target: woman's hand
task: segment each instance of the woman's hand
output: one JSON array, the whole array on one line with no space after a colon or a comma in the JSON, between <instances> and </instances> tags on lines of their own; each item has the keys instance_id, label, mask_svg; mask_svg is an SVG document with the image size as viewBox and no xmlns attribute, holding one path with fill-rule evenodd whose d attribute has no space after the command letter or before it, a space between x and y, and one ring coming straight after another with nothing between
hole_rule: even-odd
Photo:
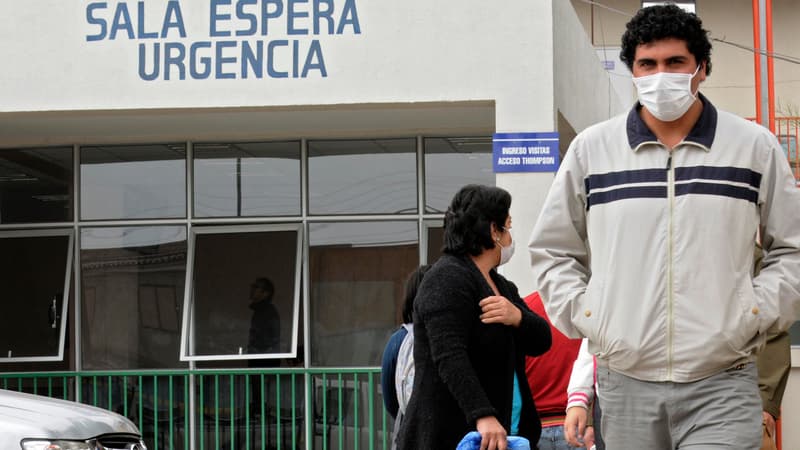
<instances>
[{"instance_id":1,"label":"woman's hand","mask_svg":"<svg viewBox=\"0 0 800 450\"><path fill-rule=\"evenodd\" d=\"M516 306L506 298L502 296L490 296L481 300L479 304L482 310L480 317L481 321L486 324L499 323L515 327L518 327L522 318L522 314L518 307Z\"/></svg>"},{"instance_id":2,"label":"woman's hand","mask_svg":"<svg viewBox=\"0 0 800 450\"><path fill-rule=\"evenodd\" d=\"M481 436L481 441L480 450L507 450L507 438L505 429L494 416L486 416L478 419L476 423L476 427Z\"/></svg>"}]
</instances>

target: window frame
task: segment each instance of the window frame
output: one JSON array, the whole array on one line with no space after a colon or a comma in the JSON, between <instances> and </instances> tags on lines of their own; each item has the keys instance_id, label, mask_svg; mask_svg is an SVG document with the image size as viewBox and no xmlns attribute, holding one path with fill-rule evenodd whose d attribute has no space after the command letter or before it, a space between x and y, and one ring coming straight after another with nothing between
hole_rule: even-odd
<instances>
[{"instance_id":1,"label":"window frame","mask_svg":"<svg viewBox=\"0 0 800 450\"><path fill-rule=\"evenodd\" d=\"M297 354L299 323L299 316L302 274L304 235L302 222L291 222L291 223L247 225L217 225L195 226L191 227L188 238L187 247L187 257L185 287L181 324L180 361L243 361L257 359L272 359L295 358ZM291 343L289 352L279 353L192 355L188 352L194 343L195 332L192 317L194 311L194 279L196 239L198 235L240 233L267 232L274 231L293 231L297 232L296 253L296 262L294 272L295 277L294 282Z\"/></svg>"},{"instance_id":2,"label":"window frame","mask_svg":"<svg viewBox=\"0 0 800 450\"><path fill-rule=\"evenodd\" d=\"M69 310L70 292L72 277L75 237L74 230L69 228L55 228L51 229L39 229L8 231L0 231L0 239L10 238L31 237L58 236L65 236L68 238L67 245L67 258L65 269L62 303L61 306L61 321L59 335L58 354L47 356L0 357L0 363L35 362L51 362L55 361L59 362L64 361L65 351L67 319Z\"/></svg>"}]
</instances>

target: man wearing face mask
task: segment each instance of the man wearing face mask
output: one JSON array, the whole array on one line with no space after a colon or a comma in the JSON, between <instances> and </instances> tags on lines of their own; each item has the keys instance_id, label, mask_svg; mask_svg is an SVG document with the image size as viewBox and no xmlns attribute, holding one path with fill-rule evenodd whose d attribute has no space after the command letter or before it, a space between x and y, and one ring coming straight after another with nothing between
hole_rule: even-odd
<instances>
[{"instance_id":1,"label":"man wearing face mask","mask_svg":"<svg viewBox=\"0 0 800 450\"><path fill-rule=\"evenodd\" d=\"M632 18L622 39L621 59L631 68L640 100L629 113L588 128L573 140L543 207L529 244L533 268L548 315L558 329L573 338L586 337L597 360L598 396L603 407L602 433L609 449L759 449L761 442L761 408L754 357L767 335L787 329L800 315L800 194L779 143L767 129L715 108L698 90L711 71L710 42L699 18L673 5L645 7ZM753 249L760 226L765 253L763 270L753 276Z\"/></svg>"}]
</instances>

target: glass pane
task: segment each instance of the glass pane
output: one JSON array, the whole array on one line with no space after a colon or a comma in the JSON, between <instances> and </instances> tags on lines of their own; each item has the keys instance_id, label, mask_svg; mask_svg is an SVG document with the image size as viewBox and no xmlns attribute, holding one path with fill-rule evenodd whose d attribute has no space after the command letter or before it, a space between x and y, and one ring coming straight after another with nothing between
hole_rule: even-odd
<instances>
[{"instance_id":1,"label":"glass pane","mask_svg":"<svg viewBox=\"0 0 800 450\"><path fill-rule=\"evenodd\" d=\"M71 147L16 150L3 150L0 155L0 223L47 222L55 222L72 221L73 152Z\"/></svg>"},{"instance_id":2,"label":"glass pane","mask_svg":"<svg viewBox=\"0 0 800 450\"><path fill-rule=\"evenodd\" d=\"M194 213L196 217L232 217L257 216L299 215L301 211L300 188L300 146L298 142L276 142L272 143L204 144L194 145Z\"/></svg>"},{"instance_id":3,"label":"glass pane","mask_svg":"<svg viewBox=\"0 0 800 450\"><path fill-rule=\"evenodd\" d=\"M442 255L443 239L443 226L429 226L427 229L427 237L428 241L427 250L428 251L427 258L428 264L432 264Z\"/></svg>"},{"instance_id":4,"label":"glass pane","mask_svg":"<svg viewBox=\"0 0 800 450\"><path fill-rule=\"evenodd\" d=\"M172 218L185 217L186 205L185 174L186 170L185 155L185 146L181 143L167 145L148 145L85 147L80 149L81 169L81 201L81 219L86 220L148 218Z\"/></svg>"},{"instance_id":5,"label":"glass pane","mask_svg":"<svg viewBox=\"0 0 800 450\"><path fill-rule=\"evenodd\" d=\"M69 254L69 235L57 235L43 236L6 237L0 238L0 285L3 300L3 312L0 316L0 362L7 358L53 357L59 356L61 335L65 280Z\"/></svg>"},{"instance_id":6,"label":"glass pane","mask_svg":"<svg viewBox=\"0 0 800 450\"><path fill-rule=\"evenodd\" d=\"M312 214L320 215L329 214L408 214L417 212L416 165L415 140L411 139L396 140L329 141L309 142L309 207Z\"/></svg>"},{"instance_id":7,"label":"glass pane","mask_svg":"<svg viewBox=\"0 0 800 450\"><path fill-rule=\"evenodd\" d=\"M161 226L157 227L115 227L82 229L80 246L82 306L82 353L84 369L101 369L168 368L186 366L179 362L180 340L180 322L184 289L187 247L185 227L180 226Z\"/></svg>"},{"instance_id":8,"label":"glass pane","mask_svg":"<svg viewBox=\"0 0 800 450\"><path fill-rule=\"evenodd\" d=\"M298 273L298 228L294 230L198 233L195 237L195 254L193 278L193 293L194 349L189 350L190 356L292 353L292 338L297 334L294 313L299 298L295 290ZM280 361L274 360L251 360L249 365L257 367L276 365Z\"/></svg>"},{"instance_id":9,"label":"glass pane","mask_svg":"<svg viewBox=\"0 0 800 450\"><path fill-rule=\"evenodd\" d=\"M311 296L310 301L311 359L314 366L379 366L385 342L400 322L404 284L408 275L419 265L417 222L360 222L356 223L319 223L310 225L310 268Z\"/></svg>"},{"instance_id":10,"label":"glass pane","mask_svg":"<svg viewBox=\"0 0 800 450\"><path fill-rule=\"evenodd\" d=\"M492 166L492 142L490 137L479 137L477 138L430 138L424 140L425 152L425 212L432 213L444 213L458 190L465 185L472 184L495 185L495 177Z\"/></svg>"}]
</instances>

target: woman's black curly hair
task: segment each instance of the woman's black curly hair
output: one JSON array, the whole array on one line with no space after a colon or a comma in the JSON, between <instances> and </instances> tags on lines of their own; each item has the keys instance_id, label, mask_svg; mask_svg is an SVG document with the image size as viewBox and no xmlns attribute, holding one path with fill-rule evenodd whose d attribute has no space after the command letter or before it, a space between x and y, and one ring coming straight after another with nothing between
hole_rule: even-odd
<instances>
[{"instance_id":1,"label":"woman's black curly hair","mask_svg":"<svg viewBox=\"0 0 800 450\"><path fill-rule=\"evenodd\" d=\"M690 53L693 54L698 64L706 62L705 72L707 76L711 71L711 64L710 55L712 46L708 36L708 31L702 28L702 21L694 14L688 12L673 4L666 4L647 7L639 10L637 14L627 23L625 32L622 37L620 58L632 71L637 46L666 38L673 38L684 40Z\"/></svg>"},{"instance_id":2,"label":"woman's black curly hair","mask_svg":"<svg viewBox=\"0 0 800 450\"><path fill-rule=\"evenodd\" d=\"M467 254L477 256L485 250L494 248L495 243L491 235L491 224L494 223L498 230L503 230L508 217L511 201L511 195L506 191L498 187L479 185L466 185L455 195L445 215L444 224L444 238L443 253L462 256Z\"/></svg>"}]
</instances>

